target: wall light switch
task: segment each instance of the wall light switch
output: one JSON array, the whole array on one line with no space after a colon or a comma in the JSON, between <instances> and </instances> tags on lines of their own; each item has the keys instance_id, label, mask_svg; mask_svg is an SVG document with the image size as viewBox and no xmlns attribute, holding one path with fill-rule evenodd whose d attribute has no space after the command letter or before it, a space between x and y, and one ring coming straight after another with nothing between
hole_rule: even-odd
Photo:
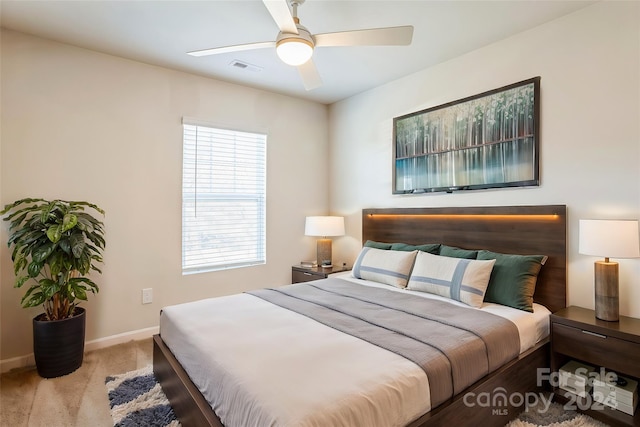
<instances>
[{"instance_id":1,"label":"wall light switch","mask_svg":"<svg viewBox=\"0 0 640 427\"><path fill-rule=\"evenodd\" d=\"M146 289L142 289L142 304L149 304L153 302L153 293L152 288L144 288Z\"/></svg>"}]
</instances>

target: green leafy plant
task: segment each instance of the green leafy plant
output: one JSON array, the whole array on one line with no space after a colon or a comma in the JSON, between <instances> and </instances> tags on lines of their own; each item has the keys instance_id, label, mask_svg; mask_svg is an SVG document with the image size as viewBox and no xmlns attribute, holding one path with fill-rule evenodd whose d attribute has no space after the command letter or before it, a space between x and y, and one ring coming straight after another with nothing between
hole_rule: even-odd
<instances>
[{"instance_id":1,"label":"green leafy plant","mask_svg":"<svg viewBox=\"0 0 640 427\"><path fill-rule=\"evenodd\" d=\"M8 246L13 246L12 259L16 277L15 288L21 288L27 281L31 284L21 300L23 308L43 305L47 320L57 320L72 317L79 300L87 300L87 292L96 293L100 290L95 282L86 276L92 270L102 273L96 264L103 262L102 255L105 246L103 222L84 210L89 209L104 215L104 210L89 202L35 199L28 198L6 205L0 213L6 222L10 220Z\"/></svg>"}]
</instances>

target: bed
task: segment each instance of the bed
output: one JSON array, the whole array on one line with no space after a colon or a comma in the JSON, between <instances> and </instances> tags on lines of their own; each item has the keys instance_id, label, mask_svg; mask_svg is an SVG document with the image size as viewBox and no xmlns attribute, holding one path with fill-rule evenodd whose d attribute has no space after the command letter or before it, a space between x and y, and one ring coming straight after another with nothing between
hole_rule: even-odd
<instances>
[{"instance_id":1,"label":"bed","mask_svg":"<svg viewBox=\"0 0 640 427\"><path fill-rule=\"evenodd\" d=\"M309 425L332 425L329 401L320 398L337 387L350 389L353 384L373 383L376 387L385 381L391 384L381 399L368 405L392 418L381 418L389 425L430 426L441 425L503 425L522 409L507 402L498 408L470 404L468 397L503 389L506 394L536 390L536 368L549 366L548 338L541 337L539 325L533 327L534 337L515 354L503 356L503 360L480 376L474 373L445 394L425 389L424 378L433 378L422 373L410 355L398 356L387 351L386 346L403 345L382 343L373 345L338 331L335 325L327 329L324 317L310 318L296 313L296 306L285 306L311 293L294 285L267 292L214 299L215 309L235 324L245 322L256 331L257 347L246 347L246 342L235 342L232 337L218 337L214 340L205 339L198 328L197 312L211 313L210 301L170 309L161 316L161 334L154 337L154 371L183 425L223 425L205 396L234 393L231 401L244 402L245 394L262 397L245 406L284 407L289 420L299 420L297 410L305 407L304 400L296 400L305 393L305 384L315 384L308 394L318 398L317 418ZM461 249L483 249L505 254L543 254L548 257L537 279L534 301L552 312L566 305L566 207L561 205L546 206L443 208L367 209L362 212L362 242L402 242L408 246L433 242ZM368 295L380 292L384 301L395 301L398 291L375 283L360 283L349 274L313 286L312 293L325 294L344 294L356 302L348 307L362 305L365 313ZM320 367L306 367L296 361L309 357L290 347L277 358L267 350L275 340L294 341L291 323L304 335L319 332L319 337L301 346L325 359L336 358L344 370L325 371ZM206 352L217 354L214 365L225 364L227 359L241 355L240 362L248 372L245 377L210 381L201 378L193 367L185 370L178 359L189 366ZM240 408L214 402L215 410L231 421L230 414L236 414L235 423L253 419ZM279 375L288 365L292 370L292 384L268 374ZM188 320L174 325L168 320L176 311L185 313ZM361 370L343 362L352 351L355 359L362 361ZM248 302L257 306L244 313L245 319L232 317ZM351 421L345 425L370 425L368 418L358 419L350 413ZM239 392L222 386L229 383L252 384ZM259 425L275 425L276 420L257 417L252 423ZM223 338L231 340L229 345L206 346ZM372 286L363 298L360 293L361 285ZM462 360L460 371L476 364ZM408 302L398 299L398 308L414 302L415 298ZM338 377L350 377L345 386L338 382ZM189 349L203 347L200 356ZM256 377L265 377L262 383L252 383ZM502 344L495 344L496 354L501 352ZM420 358L421 350L414 350L414 358ZM334 345L336 337L346 348ZM285 403L271 399L282 395ZM266 317L255 317L246 313L257 315L263 311ZM310 378L301 381L306 370ZM541 325L549 325L544 315ZM430 401L436 394L435 404L431 407ZM362 390L355 388L355 395L362 394ZM195 386L187 370L199 385ZM396 372L406 376L396 379ZM483 304L483 308L499 304ZM358 407L355 402L345 406Z\"/></svg>"}]
</instances>

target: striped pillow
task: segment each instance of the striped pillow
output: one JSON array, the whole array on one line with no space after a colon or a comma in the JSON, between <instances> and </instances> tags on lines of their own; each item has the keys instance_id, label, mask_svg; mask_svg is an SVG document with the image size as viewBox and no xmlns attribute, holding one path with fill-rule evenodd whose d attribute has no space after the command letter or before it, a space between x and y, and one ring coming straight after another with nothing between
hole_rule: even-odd
<instances>
[{"instance_id":1,"label":"striped pillow","mask_svg":"<svg viewBox=\"0 0 640 427\"><path fill-rule=\"evenodd\" d=\"M433 255L425 252L419 252L416 258L415 264L408 283L408 289L430 293L453 299L474 307L481 307L488 284L495 260L474 260Z\"/></svg>"},{"instance_id":2,"label":"striped pillow","mask_svg":"<svg viewBox=\"0 0 640 427\"><path fill-rule=\"evenodd\" d=\"M370 247L363 247L352 269L352 275L356 278L364 279L386 284L401 288L405 288L418 250L409 252L403 251L383 250Z\"/></svg>"}]
</instances>

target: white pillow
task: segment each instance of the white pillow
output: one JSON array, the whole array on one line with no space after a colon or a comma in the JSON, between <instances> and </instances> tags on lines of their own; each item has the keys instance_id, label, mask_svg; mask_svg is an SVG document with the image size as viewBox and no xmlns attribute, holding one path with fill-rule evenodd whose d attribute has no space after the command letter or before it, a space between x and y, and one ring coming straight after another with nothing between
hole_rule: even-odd
<instances>
[{"instance_id":1,"label":"white pillow","mask_svg":"<svg viewBox=\"0 0 640 427\"><path fill-rule=\"evenodd\" d=\"M441 256L420 252L417 256L408 284L408 289L430 293L446 297L474 307L481 307L495 260L473 260Z\"/></svg>"},{"instance_id":2,"label":"white pillow","mask_svg":"<svg viewBox=\"0 0 640 427\"><path fill-rule=\"evenodd\" d=\"M384 250L368 247L363 247L354 264L352 271L353 277L369 280L394 286L400 288L405 288L416 256L417 251L408 252L404 251Z\"/></svg>"}]
</instances>

